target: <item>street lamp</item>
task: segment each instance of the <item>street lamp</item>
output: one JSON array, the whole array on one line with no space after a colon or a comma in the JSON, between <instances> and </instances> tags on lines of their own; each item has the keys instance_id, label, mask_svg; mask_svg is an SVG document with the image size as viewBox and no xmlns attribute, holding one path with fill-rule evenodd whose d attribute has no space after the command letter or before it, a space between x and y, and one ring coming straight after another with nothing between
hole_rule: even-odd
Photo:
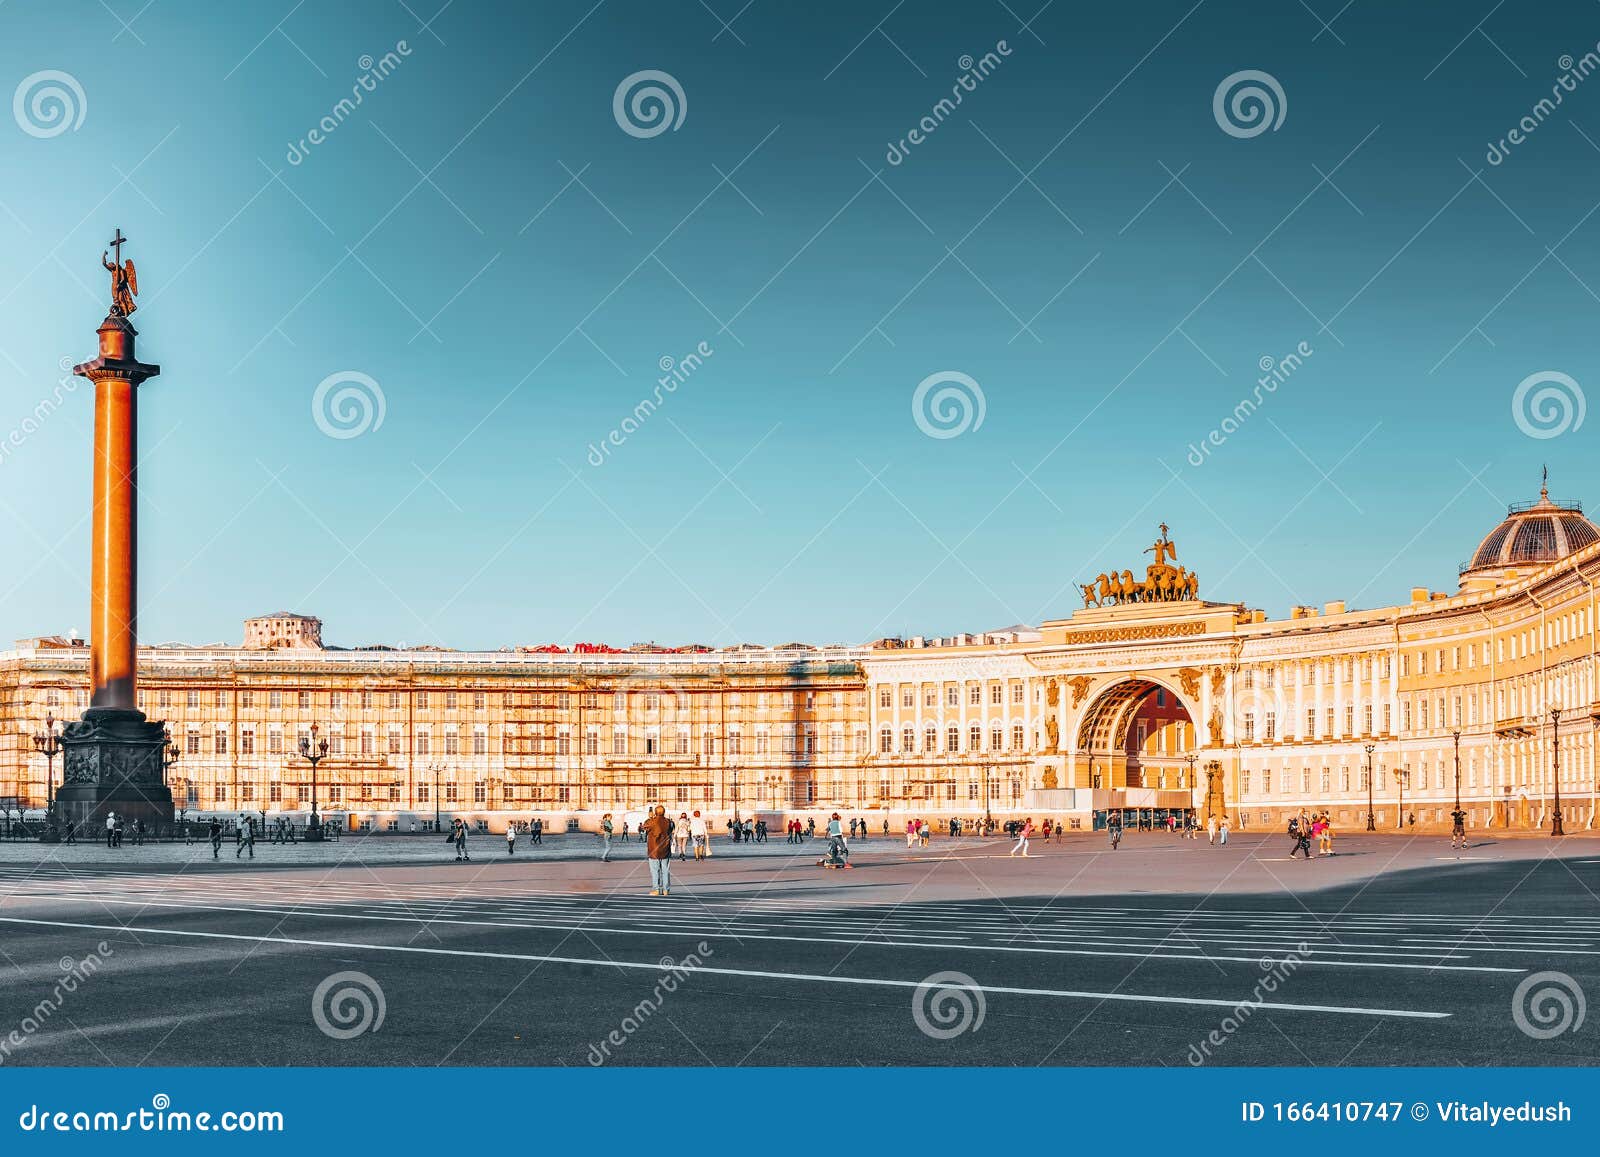
<instances>
[{"instance_id":1,"label":"street lamp","mask_svg":"<svg viewBox=\"0 0 1600 1157\"><path fill-rule=\"evenodd\" d=\"M1404 831L1404 816L1403 793L1410 773L1408 767L1401 767L1396 769L1396 775L1398 788L1397 829Z\"/></svg>"},{"instance_id":2,"label":"street lamp","mask_svg":"<svg viewBox=\"0 0 1600 1157\"><path fill-rule=\"evenodd\" d=\"M739 806L740 799L739 792L739 768L736 767L732 769L732 799L734 811L733 819L736 824L740 821Z\"/></svg>"},{"instance_id":3,"label":"street lamp","mask_svg":"<svg viewBox=\"0 0 1600 1157\"><path fill-rule=\"evenodd\" d=\"M1367 763L1366 773L1369 801L1366 830L1370 832L1376 831L1373 795L1373 781L1372 756L1376 745L1369 743L1364 745Z\"/></svg>"},{"instance_id":4,"label":"street lamp","mask_svg":"<svg viewBox=\"0 0 1600 1157\"><path fill-rule=\"evenodd\" d=\"M317 808L316 774L318 764L328 756L329 742L325 739L318 740L319 727L314 722L310 728L310 737L301 737L299 745L299 755L310 763L311 771L311 800L310 817L304 836L305 842L320 842L323 838L323 831Z\"/></svg>"},{"instance_id":5,"label":"street lamp","mask_svg":"<svg viewBox=\"0 0 1600 1157\"><path fill-rule=\"evenodd\" d=\"M46 819L47 827L53 835L56 825L53 792L53 764L56 757L63 749L57 723L48 713L44 725L44 730L34 735L33 740L36 749L47 758L47 798Z\"/></svg>"},{"instance_id":6,"label":"street lamp","mask_svg":"<svg viewBox=\"0 0 1600 1157\"><path fill-rule=\"evenodd\" d=\"M1189 808L1190 820L1193 821L1195 809L1194 796L1194 769L1197 759L1197 755L1191 752L1184 757L1188 767Z\"/></svg>"},{"instance_id":7,"label":"street lamp","mask_svg":"<svg viewBox=\"0 0 1600 1157\"><path fill-rule=\"evenodd\" d=\"M990 804L991 798L991 778L994 770L992 766L985 766L983 770L984 774L984 785L985 819L984 823L985 833L990 828L992 821Z\"/></svg>"},{"instance_id":8,"label":"street lamp","mask_svg":"<svg viewBox=\"0 0 1600 1157\"><path fill-rule=\"evenodd\" d=\"M441 831L440 794L440 773L442 769L442 764L434 763L427 768L433 773L433 801L435 805L435 823L434 832Z\"/></svg>"},{"instance_id":9,"label":"street lamp","mask_svg":"<svg viewBox=\"0 0 1600 1157\"><path fill-rule=\"evenodd\" d=\"M1458 727L1452 733L1454 749L1454 764L1455 798L1454 813L1460 813L1460 768L1459 749L1461 733ZM1452 819L1456 818L1453 813Z\"/></svg>"},{"instance_id":10,"label":"street lamp","mask_svg":"<svg viewBox=\"0 0 1600 1157\"><path fill-rule=\"evenodd\" d=\"M169 727L165 729L164 735L165 741L162 752L163 776L164 782L166 774L179 760L181 753L179 747L174 741ZM184 802L180 809L180 827L185 821L188 790L187 783L185 783L184 794Z\"/></svg>"},{"instance_id":11,"label":"street lamp","mask_svg":"<svg viewBox=\"0 0 1600 1157\"><path fill-rule=\"evenodd\" d=\"M1554 811L1550 836L1563 836L1564 832L1561 806L1559 773L1560 769L1559 726L1561 708L1555 704L1550 710L1552 725L1552 746L1554 793Z\"/></svg>"}]
</instances>

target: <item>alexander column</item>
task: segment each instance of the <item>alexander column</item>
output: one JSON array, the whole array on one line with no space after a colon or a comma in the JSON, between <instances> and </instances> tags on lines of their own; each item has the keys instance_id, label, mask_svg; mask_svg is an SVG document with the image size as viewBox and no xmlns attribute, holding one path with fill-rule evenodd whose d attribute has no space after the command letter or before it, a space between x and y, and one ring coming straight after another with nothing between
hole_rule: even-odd
<instances>
[{"instance_id":1,"label":"alexander column","mask_svg":"<svg viewBox=\"0 0 1600 1157\"><path fill-rule=\"evenodd\" d=\"M63 784L56 796L58 808L89 836L113 810L128 823L141 818L153 830L169 826L173 818L173 797L165 782L165 726L147 719L137 700L136 577L137 482L136 388L160 373L160 366L138 361L135 352L136 331L127 318L136 309L137 279L133 261L121 258L124 239L119 228L110 244L116 261L101 260L111 276L112 305L98 330L99 356L74 368L74 373L95 383L90 634L91 702L81 719L63 728L64 763Z\"/></svg>"}]
</instances>

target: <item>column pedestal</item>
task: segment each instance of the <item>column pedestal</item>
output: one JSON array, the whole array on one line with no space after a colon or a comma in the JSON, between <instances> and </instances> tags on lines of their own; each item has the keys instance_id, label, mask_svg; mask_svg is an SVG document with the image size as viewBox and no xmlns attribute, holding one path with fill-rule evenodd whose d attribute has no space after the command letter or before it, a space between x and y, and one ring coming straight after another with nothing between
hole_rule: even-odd
<instances>
[{"instance_id":1,"label":"column pedestal","mask_svg":"<svg viewBox=\"0 0 1600 1157\"><path fill-rule=\"evenodd\" d=\"M165 728L136 709L91 707L84 712L82 719L66 724L61 735L64 752L63 784L56 793L56 808L64 820L71 820L82 834L90 838L103 827L107 813L113 811L127 823L140 818L152 833L170 828L175 815L171 789L164 783Z\"/></svg>"}]
</instances>

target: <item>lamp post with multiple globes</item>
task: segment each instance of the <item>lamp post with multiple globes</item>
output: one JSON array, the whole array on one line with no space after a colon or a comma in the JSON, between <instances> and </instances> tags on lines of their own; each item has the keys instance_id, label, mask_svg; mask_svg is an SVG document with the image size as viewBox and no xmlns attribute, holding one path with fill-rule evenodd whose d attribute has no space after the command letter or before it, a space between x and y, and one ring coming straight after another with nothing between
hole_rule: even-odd
<instances>
[{"instance_id":1,"label":"lamp post with multiple globes","mask_svg":"<svg viewBox=\"0 0 1600 1157\"><path fill-rule=\"evenodd\" d=\"M1368 795L1368 808L1366 830L1370 832L1376 832L1375 812L1373 795L1374 783L1372 761L1372 756L1376 745L1369 743L1364 745L1364 751L1366 755L1366 776Z\"/></svg>"},{"instance_id":2,"label":"lamp post with multiple globes","mask_svg":"<svg viewBox=\"0 0 1600 1157\"><path fill-rule=\"evenodd\" d=\"M311 799L310 816L304 836L305 842L320 842L323 838L322 822L318 814L316 771L319 763L327 757L330 745L327 739L318 739L319 728L317 724L312 723L309 737L301 737L299 745L299 755L309 762L311 770Z\"/></svg>"},{"instance_id":3,"label":"lamp post with multiple globes","mask_svg":"<svg viewBox=\"0 0 1600 1157\"><path fill-rule=\"evenodd\" d=\"M1559 726L1561 711L1560 702L1554 702L1550 709L1552 728L1551 740L1553 765L1552 769L1554 809L1550 836L1564 836L1562 809L1560 794L1560 765Z\"/></svg>"},{"instance_id":4,"label":"lamp post with multiple globes","mask_svg":"<svg viewBox=\"0 0 1600 1157\"><path fill-rule=\"evenodd\" d=\"M45 839L53 841L57 836L57 827L53 789L54 777L53 768L54 760L63 750L59 728L52 715L47 715L43 730L33 736L34 747L47 759L47 794Z\"/></svg>"}]
</instances>

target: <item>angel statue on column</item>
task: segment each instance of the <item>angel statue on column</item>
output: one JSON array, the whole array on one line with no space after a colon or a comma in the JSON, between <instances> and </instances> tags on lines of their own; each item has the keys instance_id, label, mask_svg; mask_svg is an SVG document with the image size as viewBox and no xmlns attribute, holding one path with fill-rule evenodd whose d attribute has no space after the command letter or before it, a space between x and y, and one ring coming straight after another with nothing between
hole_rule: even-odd
<instances>
[{"instance_id":1,"label":"angel statue on column","mask_svg":"<svg viewBox=\"0 0 1600 1157\"><path fill-rule=\"evenodd\" d=\"M102 252L102 265L112 276L112 309L124 316L128 316L137 309L134 299L138 292L137 278L134 263L131 258L115 263L107 259L107 251Z\"/></svg>"}]
</instances>

